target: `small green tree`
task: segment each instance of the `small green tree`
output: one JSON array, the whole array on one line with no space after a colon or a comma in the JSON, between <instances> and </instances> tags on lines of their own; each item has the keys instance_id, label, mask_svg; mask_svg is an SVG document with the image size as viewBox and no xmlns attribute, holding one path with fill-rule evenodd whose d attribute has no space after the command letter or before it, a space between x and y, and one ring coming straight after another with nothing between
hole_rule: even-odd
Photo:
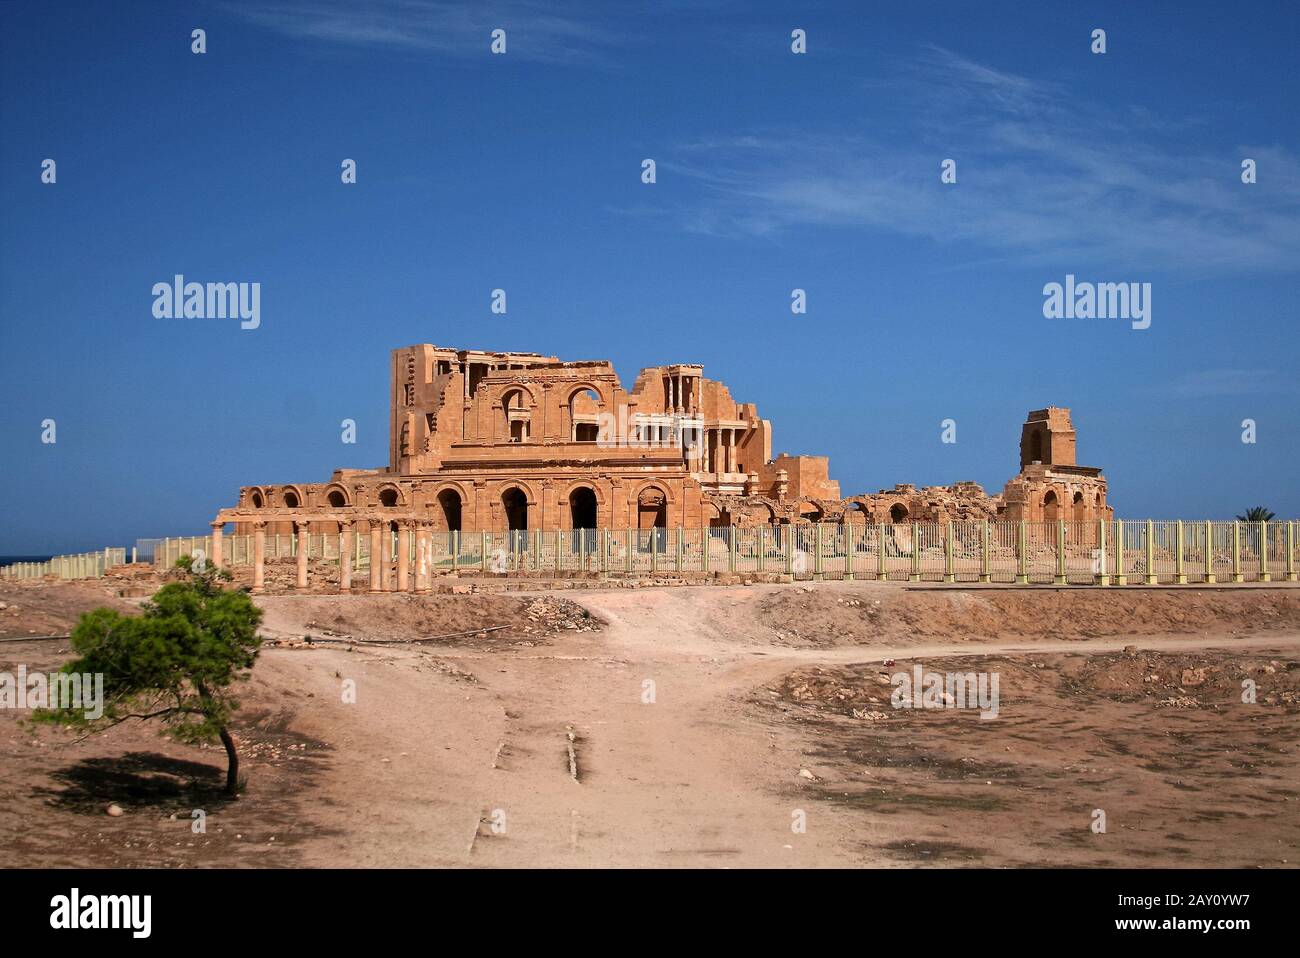
<instances>
[{"instance_id":1,"label":"small green tree","mask_svg":"<svg viewBox=\"0 0 1300 958\"><path fill-rule=\"evenodd\" d=\"M1265 522L1273 520L1275 515L1272 511L1264 507L1252 507L1246 511L1245 515L1239 515L1236 517L1238 521L1247 522Z\"/></svg>"},{"instance_id":2,"label":"small green tree","mask_svg":"<svg viewBox=\"0 0 1300 958\"><path fill-rule=\"evenodd\" d=\"M163 586L144 606L141 616L126 616L104 607L82 615L70 638L78 658L64 665L63 672L104 674L104 714L88 721L83 710L62 708L37 711L36 720L102 731L129 719L161 719L174 739L191 743L221 740L228 757L226 792L234 796L238 790L238 752L227 725L238 704L230 688L235 681L247 679L261 642L255 631L263 615L244 591L222 589L218 582L231 579L229 572L182 557L177 563L185 577Z\"/></svg>"}]
</instances>

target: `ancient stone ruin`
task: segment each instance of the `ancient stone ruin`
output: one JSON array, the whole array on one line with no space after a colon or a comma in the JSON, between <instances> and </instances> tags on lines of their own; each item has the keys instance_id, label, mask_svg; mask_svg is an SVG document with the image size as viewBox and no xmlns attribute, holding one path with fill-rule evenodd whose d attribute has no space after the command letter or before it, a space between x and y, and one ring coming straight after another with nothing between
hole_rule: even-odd
<instances>
[{"instance_id":1,"label":"ancient stone ruin","mask_svg":"<svg viewBox=\"0 0 1300 958\"><path fill-rule=\"evenodd\" d=\"M236 534L251 534L255 525L270 534L399 530L466 531L686 528L822 522L902 523L976 519L1091 520L1112 518L1100 469L1075 464L1076 436L1068 409L1051 407L1031 412L1022 429L1019 472L998 496L990 496L974 481L919 488L904 484L877 493L842 497L825 456L772 455L772 426L751 403L737 403L723 383L706 378L700 365L680 364L643 369L628 392L608 361L565 362L537 354L448 349L425 344L393 350L390 395L390 456L384 469L338 469L327 483L243 486L237 506L219 512L213 529L235 522Z\"/></svg>"}]
</instances>

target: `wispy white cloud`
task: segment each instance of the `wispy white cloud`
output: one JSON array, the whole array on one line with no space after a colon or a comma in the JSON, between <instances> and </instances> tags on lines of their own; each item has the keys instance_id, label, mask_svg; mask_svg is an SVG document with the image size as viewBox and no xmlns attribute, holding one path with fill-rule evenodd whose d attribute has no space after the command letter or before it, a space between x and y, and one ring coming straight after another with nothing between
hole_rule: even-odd
<instances>
[{"instance_id":1,"label":"wispy white cloud","mask_svg":"<svg viewBox=\"0 0 1300 958\"><path fill-rule=\"evenodd\" d=\"M271 0L253 5L223 4L223 10L248 22L298 40L342 47L374 48L451 57L481 57L488 49L492 29L506 29L508 55L515 58L550 63L598 61L610 49L628 42L629 33L608 28L594 21L565 15L562 7L534 0L508 0L472 5L452 0L378 0L372 3L355 0Z\"/></svg>"},{"instance_id":2,"label":"wispy white cloud","mask_svg":"<svg viewBox=\"0 0 1300 958\"><path fill-rule=\"evenodd\" d=\"M1293 377L1285 377L1272 370L1256 368L1220 368L1190 371L1167 385L1152 387L1152 391L1162 392L1180 398L1193 399L1267 394L1281 392L1295 392L1300 386Z\"/></svg>"},{"instance_id":3,"label":"wispy white cloud","mask_svg":"<svg viewBox=\"0 0 1300 958\"><path fill-rule=\"evenodd\" d=\"M1300 180L1295 156L1274 145L1228 145L1217 152L1189 152L1187 130L1200 124L1163 121L1142 110L1085 103L1054 83L1041 83L982 65L938 47L926 46L911 60L891 65L889 88L897 108L872 119L872 134L847 135L796 128L746 132L685 143L660 165L697 181L701 196L678 210L685 229L719 234L773 236L802 226L860 229L922 237L965 248L971 262L986 263L990 255L1035 262L1085 261L1144 269L1188 267L1209 272L1291 271L1300 266ZM1240 182L1240 160L1248 155L1259 162L1260 182L1248 187ZM940 184L940 162L947 157L958 161L958 184Z\"/></svg>"}]
</instances>

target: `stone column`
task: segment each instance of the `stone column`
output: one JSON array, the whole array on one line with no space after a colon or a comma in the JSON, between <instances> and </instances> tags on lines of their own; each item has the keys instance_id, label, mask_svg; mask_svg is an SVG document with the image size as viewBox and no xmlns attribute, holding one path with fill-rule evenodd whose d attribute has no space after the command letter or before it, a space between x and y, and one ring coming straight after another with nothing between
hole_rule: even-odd
<instances>
[{"instance_id":1,"label":"stone column","mask_svg":"<svg viewBox=\"0 0 1300 958\"><path fill-rule=\"evenodd\" d=\"M340 552L340 592L346 594L351 591L352 571L352 555L354 547L354 523L345 523L342 529Z\"/></svg>"},{"instance_id":2,"label":"stone column","mask_svg":"<svg viewBox=\"0 0 1300 958\"><path fill-rule=\"evenodd\" d=\"M306 591L308 584L309 523L304 520L295 521L295 526L297 537L297 571L296 588L300 591Z\"/></svg>"},{"instance_id":3,"label":"stone column","mask_svg":"<svg viewBox=\"0 0 1300 958\"><path fill-rule=\"evenodd\" d=\"M254 522L253 584L251 592L255 594L262 593L264 589L265 532L266 522Z\"/></svg>"},{"instance_id":4,"label":"stone column","mask_svg":"<svg viewBox=\"0 0 1300 958\"><path fill-rule=\"evenodd\" d=\"M369 593L379 593L383 592L385 558L382 539L385 532L384 523L371 521L370 526L370 574Z\"/></svg>"},{"instance_id":5,"label":"stone column","mask_svg":"<svg viewBox=\"0 0 1300 958\"><path fill-rule=\"evenodd\" d=\"M214 521L210 524L212 529L211 544L211 563L213 567L218 569L223 567L223 531L224 523L219 521Z\"/></svg>"},{"instance_id":6,"label":"stone column","mask_svg":"<svg viewBox=\"0 0 1300 958\"><path fill-rule=\"evenodd\" d=\"M432 533L432 523L427 520L422 520L417 524L416 535L416 564L414 580L414 591L418 593L428 593L431 587Z\"/></svg>"},{"instance_id":7,"label":"stone column","mask_svg":"<svg viewBox=\"0 0 1300 958\"><path fill-rule=\"evenodd\" d=\"M409 560L411 541L411 531L412 521L403 519L399 524L397 544L396 575L396 592L406 592L410 590Z\"/></svg>"}]
</instances>

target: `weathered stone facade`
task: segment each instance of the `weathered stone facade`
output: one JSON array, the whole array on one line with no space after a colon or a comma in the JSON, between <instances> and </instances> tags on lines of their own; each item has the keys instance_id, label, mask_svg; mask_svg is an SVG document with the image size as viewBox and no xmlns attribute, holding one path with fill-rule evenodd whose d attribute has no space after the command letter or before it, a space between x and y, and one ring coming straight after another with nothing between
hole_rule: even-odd
<instances>
[{"instance_id":1,"label":"weathered stone facade","mask_svg":"<svg viewBox=\"0 0 1300 958\"><path fill-rule=\"evenodd\" d=\"M772 455L772 427L751 404L736 402L724 384L705 378L700 365L681 364L643 369L630 391L624 390L610 362L565 362L538 354L449 349L423 344L392 352L389 463L383 470L337 470L327 483L243 487L236 507L219 512L213 527L236 522L236 532L354 533L471 531L660 528L819 522L897 523L969 519L1098 519L1112 516L1100 470L1075 464L1075 434L1068 410L1055 408L1031 412L1021 435L1021 470L999 496L989 496L974 482L922 489L906 484L872 494L843 498L825 457Z\"/></svg>"}]
</instances>

